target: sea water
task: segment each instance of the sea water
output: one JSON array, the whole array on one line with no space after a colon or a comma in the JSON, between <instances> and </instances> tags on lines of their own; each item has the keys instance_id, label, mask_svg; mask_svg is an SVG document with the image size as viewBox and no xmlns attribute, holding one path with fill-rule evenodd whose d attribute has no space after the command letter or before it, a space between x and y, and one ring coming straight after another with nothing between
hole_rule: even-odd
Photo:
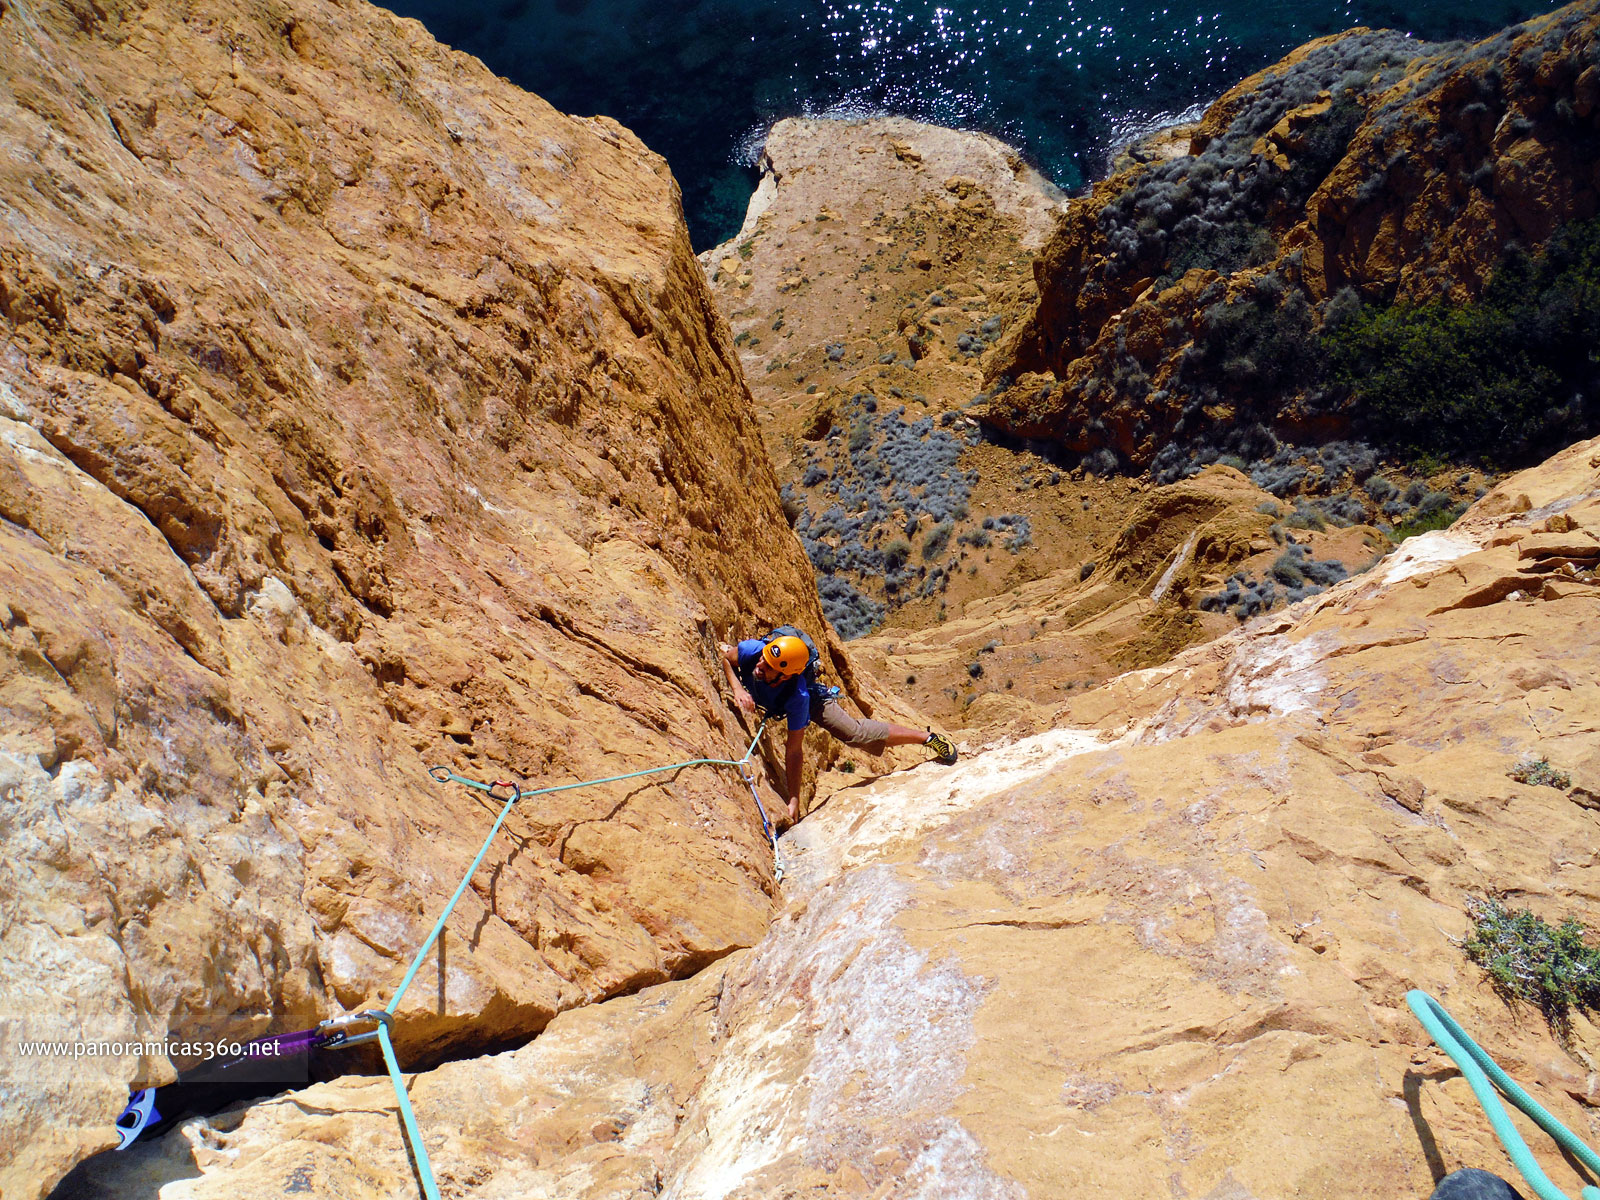
<instances>
[{"instance_id":1,"label":"sea water","mask_svg":"<svg viewBox=\"0 0 1600 1200\"><path fill-rule=\"evenodd\" d=\"M1209 0L1186 4L1155 0L729 0L391 0L390 9L421 20L434 35L567 112L614 116L665 157L681 187L693 244L700 250L735 233L756 180L761 144L771 123L786 116L895 114L994 134L1009 142L1065 190L1078 190L1103 172L1113 149L1147 129L1193 115L1233 83L1311 38L1360 25L1403 29L1427 41L1478 38L1544 9L1512 0Z\"/></svg>"}]
</instances>

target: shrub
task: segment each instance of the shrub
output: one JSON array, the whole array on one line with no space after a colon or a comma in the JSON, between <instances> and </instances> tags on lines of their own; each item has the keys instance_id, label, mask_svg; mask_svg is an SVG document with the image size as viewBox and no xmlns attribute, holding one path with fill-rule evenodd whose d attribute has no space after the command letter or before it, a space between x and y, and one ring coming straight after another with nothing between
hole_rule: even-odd
<instances>
[{"instance_id":1,"label":"shrub","mask_svg":"<svg viewBox=\"0 0 1600 1200\"><path fill-rule=\"evenodd\" d=\"M1276 581L1287 587L1302 586L1306 581L1302 570L1304 553L1304 547L1294 545L1285 550L1271 565L1269 572Z\"/></svg>"},{"instance_id":2,"label":"shrub","mask_svg":"<svg viewBox=\"0 0 1600 1200\"><path fill-rule=\"evenodd\" d=\"M1441 511L1449 507L1452 502L1451 498L1447 493L1436 491L1428 491L1417 504L1416 510L1418 517L1425 517Z\"/></svg>"},{"instance_id":3,"label":"shrub","mask_svg":"<svg viewBox=\"0 0 1600 1200\"><path fill-rule=\"evenodd\" d=\"M1298 488L1308 474L1307 468L1298 464L1276 465L1269 463L1258 466L1250 472L1251 481L1263 489L1281 497Z\"/></svg>"},{"instance_id":4,"label":"shrub","mask_svg":"<svg viewBox=\"0 0 1600 1200\"><path fill-rule=\"evenodd\" d=\"M815 569L825 574L830 574L837 568L837 555L834 547L826 542L806 541L804 545L808 555Z\"/></svg>"},{"instance_id":5,"label":"shrub","mask_svg":"<svg viewBox=\"0 0 1600 1200\"><path fill-rule=\"evenodd\" d=\"M1324 514L1327 519L1338 525L1347 526L1366 519L1366 507L1347 493L1325 499L1313 502L1313 507Z\"/></svg>"},{"instance_id":6,"label":"shrub","mask_svg":"<svg viewBox=\"0 0 1600 1200\"><path fill-rule=\"evenodd\" d=\"M939 557L946 551L953 528L953 522L947 519L941 521L930 529L923 542L920 554L925 561L931 561Z\"/></svg>"},{"instance_id":7,"label":"shrub","mask_svg":"<svg viewBox=\"0 0 1600 1200\"><path fill-rule=\"evenodd\" d=\"M886 612L885 607L867 597L838 575L827 575L818 581L818 589L824 613L843 640L851 640L871 632L883 618Z\"/></svg>"},{"instance_id":8,"label":"shrub","mask_svg":"<svg viewBox=\"0 0 1600 1200\"><path fill-rule=\"evenodd\" d=\"M1424 515L1416 515L1395 526L1390 536L1396 544L1418 534L1449 528L1466 507L1457 503ZM1388 512L1389 506L1385 505L1385 511Z\"/></svg>"},{"instance_id":9,"label":"shrub","mask_svg":"<svg viewBox=\"0 0 1600 1200\"><path fill-rule=\"evenodd\" d=\"M1569 225L1554 235L1537 257L1515 252L1502 263L1479 302L1454 306L1444 301L1366 310L1324 338L1333 380L1355 400L1363 421L1374 435L1409 453L1479 458L1491 453L1521 460L1580 438L1600 425L1600 361L1591 349L1600 342L1600 223L1600 219Z\"/></svg>"},{"instance_id":10,"label":"shrub","mask_svg":"<svg viewBox=\"0 0 1600 1200\"><path fill-rule=\"evenodd\" d=\"M1358 94L1386 87L1381 71L1409 60L1427 47L1393 31L1341 39L1319 48L1280 71L1266 73L1226 130L1196 154L1147 166L1131 186L1102 209L1098 221L1114 274L1145 270L1170 282L1191 267L1207 267L1228 273L1271 256L1272 246L1264 224L1278 204L1301 205L1343 155L1364 114ZM1306 133L1287 177L1254 149L1256 141L1292 108L1302 106L1322 91L1333 91L1334 101Z\"/></svg>"},{"instance_id":11,"label":"shrub","mask_svg":"<svg viewBox=\"0 0 1600 1200\"><path fill-rule=\"evenodd\" d=\"M1297 287L1290 289L1273 274L1254 281L1238 299L1216 303L1204 311L1194 347L1199 352L1186 360L1183 373L1187 382L1219 384L1231 390L1245 389L1257 394L1277 395L1289 389L1306 386L1321 378L1323 354L1313 330L1313 313L1304 293Z\"/></svg>"},{"instance_id":12,"label":"shrub","mask_svg":"<svg viewBox=\"0 0 1600 1200\"><path fill-rule=\"evenodd\" d=\"M1080 568L1079 575L1079 581L1083 582L1088 580L1094 572L1097 564L1092 561L1084 563Z\"/></svg>"},{"instance_id":13,"label":"shrub","mask_svg":"<svg viewBox=\"0 0 1600 1200\"><path fill-rule=\"evenodd\" d=\"M1569 1009L1591 1010L1600 998L1600 952L1589 944L1591 933L1571 917L1554 927L1527 909L1512 912L1497 897L1469 898L1466 906L1473 925L1462 945L1468 957L1487 971L1497 991L1537 1005L1560 1035L1567 1032Z\"/></svg>"},{"instance_id":14,"label":"shrub","mask_svg":"<svg viewBox=\"0 0 1600 1200\"><path fill-rule=\"evenodd\" d=\"M1082 468L1088 473L1100 476L1109 476L1117 470L1119 463L1116 453L1108 448L1102 448L1082 458Z\"/></svg>"},{"instance_id":15,"label":"shrub","mask_svg":"<svg viewBox=\"0 0 1600 1200\"><path fill-rule=\"evenodd\" d=\"M1326 520L1319 510L1302 501L1297 503L1295 510L1282 523L1288 528L1321 531L1326 529Z\"/></svg>"},{"instance_id":16,"label":"shrub","mask_svg":"<svg viewBox=\"0 0 1600 1200\"><path fill-rule=\"evenodd\" d=\"M1264 226L1246 220L1218 225L1200 219L1188 224L1184 237L1174 239L1160 284L1168 287L1191 269L1200 268L1231 274L1246 267L1257 266L1270 262L1278 246Z\"/></svg>"},{"instance_id":17,"label":"shrub","mask_svg":"<svg viewBox=\"0 0 1600 1200\"><path fill-rule=\"evenodd\" d=\"M1010 530L1011 536L1005 541L1005 548L1014 554L1031 544L1031 526L1028 518L1021 514L1006 514L995 518L996 528L1004 527Z\"/></svg>"},{"instance_id":18,"label":"shrub","mask_svg":"<svg viewBox=\"0 0 1600 1200\"><path fill-rule=\"evenodd\" d=\"M1358 442L1337 441L1322 445L1317 455L1323 469L1323 480L1330 487L1340 482L1348 475L1353 482L1359 483L1369 478L1377 464L1377 452L1371 447Z\"/></svg>"},{"instance_id":19,"label":"shrub","mask_svg":"<svg viewBox=\"0 0 1600 1200\"><path fill-rule=\"evenodd\" d=\"M911 546L904 538L896 538L888 543L883 550L883 562L885 570L889 572L895 572L903 568L911 555Z\"/></svg>"},{"instance_id":20,"label":"shrub","mask_svg":"<svg viewBox=\"0 0 1600 1200\"><path fill-rule=\"evenodd\" d=\"M1552 787L1563 791L1571 786L1571 778L1567 773L1551 766L1547 758L1542 757L1538 759L1529 758L1518 763L1508 774L1513 780L1531 785Z\"/></svg>"}]
</instances>

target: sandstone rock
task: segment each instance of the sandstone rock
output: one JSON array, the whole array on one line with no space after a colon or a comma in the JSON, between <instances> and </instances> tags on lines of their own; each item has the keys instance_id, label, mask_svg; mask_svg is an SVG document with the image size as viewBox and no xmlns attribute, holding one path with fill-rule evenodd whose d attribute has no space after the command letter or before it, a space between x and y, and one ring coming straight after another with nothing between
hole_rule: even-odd
<instances>
[{"instance_id":1,"label":"sandstone rock","mask_svg":"<svg viewBox=\"0 0 1600 1200\"><path fill-rule=\"evenodd\" d=\"M955 607L1054 570L1054 555L1084 561L1072 542L1101 527L1055 495L1050 472L1031 472L1026 484L1014 478L1025 456L980 444L964 408L982 384L978 358L1032 295L1028 251L1046 239L1062 195L1002 143L988 137L890 117L860 121L784 120L772 127L764 146L764 172L738 236L700 257L713 279L713 293L735 331L765 437L780 478L790 489L792 511L818 518L836 501L827 489L850 472L849 456L874 457L865 443L889 421L937 423L935 438L961 440L961 472L997 481L991 495L979 483L962 506L945 555L912 563L923 576L888 590L883 570L838 566L833 579L920 625L934 619L940 600ZM957 535L980 530L984 519L1015 514L1034 522L1037 535L1019 565L1004 550L991 560ZM862 548L926 534L942 516L921 523L908 511L856 533ZM942 717L951 701L931 681L905 700L930 717ZM720 256L748 255L749 289L716 265ZM909 169L894 146L919 154L921 169ZM926 576L942 569L940 590L922 593ZM958 573L952 563L970 546L974 551Z\"/></svg>"},{"instance_id":2,"label":"sandstone rock","mask_svg":"<svg viewBox=\"0 0 1600 1200\"><path fill-rule=\"evenodd\" d=\"M7 919L0 931L0 1017L7 1046L23 1038L246 1037L384 1003L490 826L494 812L478 793L431 783L424 770L441 762L475 778L553 784L741 750L751 735L721 697L714 642L724 634L794 620L818 634L830 674L865 708L883 701L824 630L811 570L786 523L730 338L692 254L667 166L612 120L567 118L381 10L316 2L275 10L224 1L200 13L171 5L1 8L0 179L7 233L0 241L0 766ZM697 768L637 784L546 796L514 813L400 1012L395 1032L408 1065L532 1035L561 1010L693 971L760 936L773 906L772 864L747 792L731 771ZM38 1197L83 1155L109 1144L128 1081L170 1074L164 1055L80 1061L69 1074L6 1050L0 1104L0 1192Z\"/></svg>"},{"instance_id":3,"label":"sandstone rock","mask_svg":"<svg viewBox=\"0 0 1600 1200\"><path fill-rule=\"evenodd\" d=\"M1523 539L1519 544L1519 558L1543 560L1554 559L1585 563L1592 563L1600 558L1600 540L1582 530L1571 531L1536 533Z\"/></svg>"},{"instance_id":4,"label":"sandstone rock","mask_svg":"<svg viewBox=\"0 0 1600 1200\"><path fill-rule=\"evenodd\" d=\"M1471 1093L1404 1006L1408 987L1428 990L1560 1120L1581 1130L1592 1112L1599 1030L1579 1014L1564 1047L1534 1010L1507 1005L1460 949L1467 897L1510 889L1548 919L1586 914L1596 867L1596 812L1508 782L1503 774L1533 740L1563 762L1600 754L1595 608L1570 601L1430 612L1440 599L1468 591L1476 560L1516 561L1508 546L1489 546L1499 518L1480 518L1296 609L1114 682L1094 728L1056 728L973 757L947 772L931 765L840 793L788 835L784 909L763 940L694 978L563 1015L521 1051L421 1074L411 1088L444 1178L487 1196L846 1194L1063 1197L1148 1194L1152 1186L1187 1195L1425 1196L1437 1165L1502 1164L1501 1150ZM187 1128L127 1163L84 1169L71 1196L147 1196L158 1164L184 1198L275 1196L300 1171L326 1193L404 1195L414 1186L379 1084L348 1078ZM1575 1186L1558 1150L1539 1138L1533 1152L1558 1184ZM1572 496L1580 520L1600 516L1600 496ZM1443 805L1390 803L1424 789ZM1415 570L1434 572L1427 590L1409 586Z\"/></svg>"}]
</instances>

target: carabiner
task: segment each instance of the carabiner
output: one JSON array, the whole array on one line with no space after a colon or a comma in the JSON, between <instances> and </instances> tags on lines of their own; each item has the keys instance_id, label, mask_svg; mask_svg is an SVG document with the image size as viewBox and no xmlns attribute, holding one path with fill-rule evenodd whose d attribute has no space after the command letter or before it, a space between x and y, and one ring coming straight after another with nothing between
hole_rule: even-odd
<instances>
[{"instance_id":1,"label":"carabiner","mask_svg":"<svg viewBox=\"0 0 1600 1200\"><path fill-rule=\"evenodd\" d=\"M384 1010L367 1010L322 1021L317 1027L318 1034L327 1039L323 1044L325 1048L345 1048L375 1040L378 1036L378 1027L392 1028L393 1015ZM345 1032L351 1026L372 1024L375 1028L353 1035Z\"/></svg>"}]
</instances>

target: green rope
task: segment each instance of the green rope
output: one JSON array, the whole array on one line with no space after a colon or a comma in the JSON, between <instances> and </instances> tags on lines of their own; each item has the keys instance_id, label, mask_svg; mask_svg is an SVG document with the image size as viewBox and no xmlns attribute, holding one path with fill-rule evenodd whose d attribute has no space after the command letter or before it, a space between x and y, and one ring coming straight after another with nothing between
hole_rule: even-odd
<instances>
[{"instance_id":1,"label":"green rope","mask_svg":"<svg viewBox=\"0 0 1600 1200\"><path fill-rule=\"evenodd\" d=\"M1496 1088L1568 1152L1593 1171L1600 1175L1600 1156L1534 1100L1485 1053L1431 995L1417 988L1408 992L1405 1000L1433 1039L1459 1067L1513 1163L1542 1200L1569 1200L1566 1194L1551 1182L1536 1161L1495 1092ZM1581 1200L1600 1200L1600 1188L1585 1185L1580 1192Z\"/></svg>"},{"instance_id":2,"label":"green rope","mask_svg":"<svg viewBox=\"0 0 1600 1200\"><path fill-rule=\"evenodd\" d=\"M386 1068L396 1093L403 1124L413 1155L425 1200L440 1200L440 1194L431 1167L431 1163L400 1072L387 1024L379 1023L378 1038Z\"/></svg>"},{"instance_id":3,"label":"green rope","mask_svg":"<svg viewBox=\"0 0 1600 1200\"><path fill-rule=\"evenodd\" d=\"M777 839L745 767L754 753L767 723L764 717L741 760L700 758L624 774L525 791L511 784L512 791L490 831L384 1011L392 1016L438 938L516 802L555 792L627 780L699 765L730 766L739 770L755 799L765 833L774 850L776 867L781 878L781 863L777 861ZM396 1059L387 1023L380 1023L377 1033L387 1071L395 1089L403 1123L426 1200L441 1200L429 1159ZM431 768L429 774L436 782L457 782L493 794L496 786L455 774L442 767Z\"/></svg>"}]
</instances>

